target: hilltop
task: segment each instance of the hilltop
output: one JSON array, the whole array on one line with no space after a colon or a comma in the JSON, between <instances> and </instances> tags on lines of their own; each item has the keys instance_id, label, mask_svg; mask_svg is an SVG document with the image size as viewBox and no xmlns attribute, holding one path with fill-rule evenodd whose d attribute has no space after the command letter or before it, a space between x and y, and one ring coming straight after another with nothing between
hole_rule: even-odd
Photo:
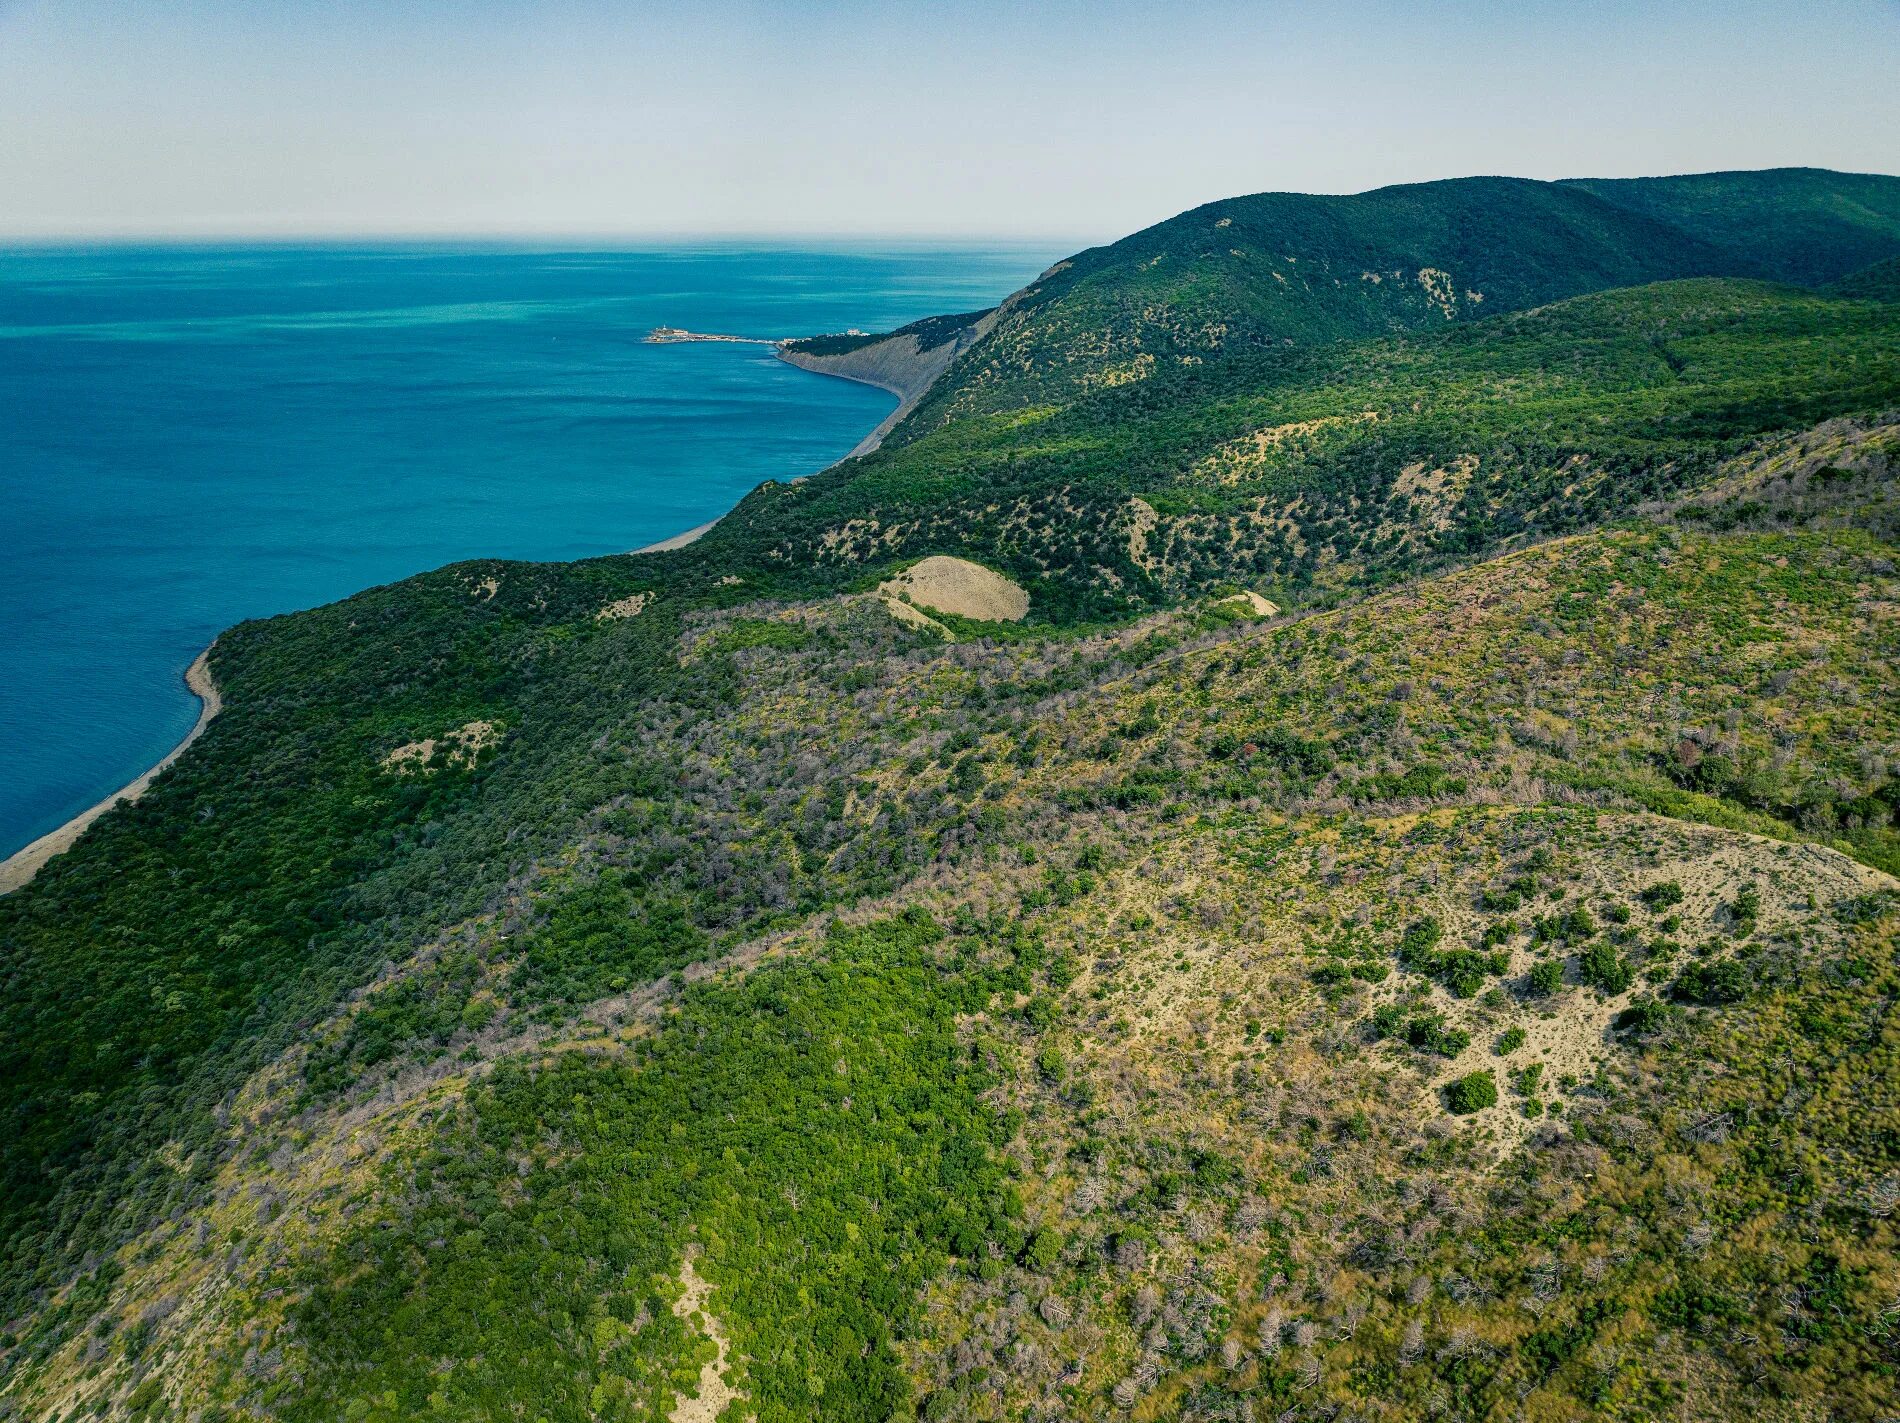
<instances>
[{"instance_id":1,"label":"hilltop","mask_svg":"<svg viewBox=\"0 0 1900 1423\"><path fill-rule=\"evenodd\" d=\"M763 486L690 547L554 566L479 560L224 633L210 657L224 709L138 803L112 810L0 907L0 1416L263 1419L783 1419L1880 1418L1900 1409L1895 1078L1899 873L1900 313L1888 275L1895 180L1799 171L1618 184L1459 180L1345 198L1238 197L1070 260L994 309L786 351L915 390L878 448L804 481Z\"/></svg>"}]
</instances>

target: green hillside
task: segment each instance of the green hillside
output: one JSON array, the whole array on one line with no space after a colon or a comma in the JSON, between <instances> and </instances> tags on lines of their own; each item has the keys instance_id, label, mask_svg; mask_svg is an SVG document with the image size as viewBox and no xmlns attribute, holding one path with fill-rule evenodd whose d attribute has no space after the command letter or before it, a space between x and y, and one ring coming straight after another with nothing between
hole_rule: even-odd
<instances>
[{"instance_id":1,"label":"green hillside","mask_svg":"<svg viewBox=\"0 0 1900 1423\"><path fill-rule=\"evenodd\" d=\"M1587 191L1614 204L1666 224L1722 251L1725 272L1809 285L1821 284L1892 255L1900 238L1900 181L1885 175L1840 173L1821 169L1792 168L1751 172L1714 173L1662 178L1566 180L1564 186Z\"/></svg>"},{"instance_id":2,"label":"green hillside","mask_svg":"<svg viewBox=\"0 0 1900 1423\"><path fill-rule=\"evenodd\" d=\"M1758 436L1845 412L1900 409L1900 363L1890 306L1747 282L1701 280L1625 289L1402 337L1258 351L1156 367L1148 376L1017 415L964 415L931 429L928 401L905 438L795 486L772 486L752 496L714 530L703 553L811 578L934 552L974 552L1023 580L1046 618L1106 616L1243 581L1286 605L1322 602L1519 540L1574 529L1683 487Z\"/></svg>"},{"instance_id":3,"label":"green hillside","mask_svg":"<svg viewBox=\"0 0 1900 1423\"><path fill-rule=\"evenodd\" d=\"M1900 179L1803 169L1680 178L1551 184L1507 178L1456 179L1343 196L1267 193L1215 202L1059 264L1010 300L990 337L964 359L909 425L913 438L951 417L1067 402L1084 392L1140 378L1160 366L1250 350L1444 326L1599 290L1691 276L1743 276L1815 284L1900 253Z\"/></svg>"},{"instance_id":4,"label":"green hillside","mask_svg":"<svg viewBox=\"0 0 1900 1423\"><path fill-rule=\"evenodd\" d=\"M1830 282L1825 290L1839 296L1860 299L1891 302L1900 299L1900 258L1889 258Z\"/></svg>"},{"instance_id":5,"label":"green hillside","mask_svg":"<svg viewBox=\"0 0 1900 1423\"><path fill-rule=\"evenodd\" d=\"M0 1418L190 1420L1134 1419L1881 1418L1900 1413L1900 1139L1894 1135L1900 816L1900 307L1878 265L1880 181L1800 171L1621 186L1468 179L1346 198L1235 198L1073 259L1015 298L881 450L794 484L767 484L685 549L551 566L479 560L224 633L209 659L226 709L141 802L109 813L0 910ZM1028 617L996 624L957 614L955 581L882 582L927 553L974 560L1022 585ZM970 328L963 315L906 328L939 343Z\"/></svg>"}]
</instances>

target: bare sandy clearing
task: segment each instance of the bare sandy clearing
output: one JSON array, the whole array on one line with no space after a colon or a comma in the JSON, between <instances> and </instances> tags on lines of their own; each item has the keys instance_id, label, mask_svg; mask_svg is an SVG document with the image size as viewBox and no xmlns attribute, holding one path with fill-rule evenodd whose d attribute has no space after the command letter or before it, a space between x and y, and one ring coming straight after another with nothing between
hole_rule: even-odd
<instances>
[{"instance_id":1,"label":"bare sandy clearing","mask_svg":"<svg viewBox=\"0 0 1900 1423\"><path fill-rule=\"evenodd\" d=\"M608 603L596 612L595 617L596 622L607 622L637 616L651 599L648 593L635 593Z\"/></svg>"},{"instance_id":2,"label":"bare sandy clearing","mask_svg":"<svg viewBox=\"0 0 1900 1423\"><path fill-rule=\"evenodd\" d=\"M1264 617L1277 616L1281 611L1278 605L1254 591L1246 590L1218 600L1217 606L1236 604L1244 604L1256 615Z\"/></svg>"},{"instance_id":3,"label":"bare sandy clearing","mask_svg":"<svg viewBox=\"0 0 1900 1423\"><path fill-rule=\"evenodd\" d=\"M879 593L886 598L910 602L953 615L987 621L1020 621L1029 612L1028 594L1014 582L978 564L950 556L930 556L879 586Z\"/></svg>"},{"instance_id":4,"label":"bare sandy clearing","mask_svg":"<svg viewBox=\"0 0 1900 1423\"><path fill-rule=\"evenodd\" d=\"M484 751L498 742L501 730L497 723L477 719L450 731L440 738L426 738L400 746L386 755L380 763L383 770L397 774L429 774L434 768L430 765L439 747L447 747L446 760L450 766L472 766Z\"/></svg>"},{"instance_id":5,"label":"bare sandy clearing","mask_svg":"<svg viewBox=\"0 0 1900 1423\"><path fill-rule=\"evenodd\" d=\"M669 1414L670 1423L713 1423L731 1403L742 1396L728 1384L726 1377L728 1344L719 1320L706 1308L713 1287L697 1273L694 1263L699 1247L690 1245L682 1259L680 1278L685 1293L673 1304L673 1312L691 1327L701 1329L713 1342L717 1353L714 1360L702 1364L695 1395L682 1397Z\"/></svg>"}]
</instances>

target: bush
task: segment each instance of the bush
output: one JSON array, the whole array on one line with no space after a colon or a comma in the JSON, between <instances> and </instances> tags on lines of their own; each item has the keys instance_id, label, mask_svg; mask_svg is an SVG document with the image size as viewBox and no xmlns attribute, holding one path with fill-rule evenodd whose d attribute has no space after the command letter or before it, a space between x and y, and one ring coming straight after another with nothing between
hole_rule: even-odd
<instances>
[{"instance_id":1,"label":"bush","mask_svg":"<svg viewBox=\"0 0 1900 1423\"><path fill-rule=\"evenodd\" d=\"M1639 897L1645 906L1653 913L1682 903L1684 896L1681 884L1676 881L1666 881L1651 885L1642 890Z\"/></svg>"},{"instance_id":2,"label":"bush","mask_svg":"<svg viewBox=\"0 0 1900 1423\"><path fill-rule=\"evenodd\" d=\"M1534 942L1580 942L1596 935L1598 926L1585 907L1578 905L1560 915L1540 916L1533 923L1532 930Z\"/></svg>"},{"instance_id":3,"label":"bush","mask_svg":"<svg viewBox=\"0 0 1900 1423\"><path fill-rule=\"evenodd\" d=\"M1652 996L1646 996L1635 1000L1617 1015L1613 1025L1617 1031L1639 1036L1646 1036L1660 1029L1675 1012L1670 1005Z\"/></svg>"},{"instance_id":4,"label":"bush","mask_svg":"<svg viewBox=\"0 0 1900 1423\"><path fill-rule=\"evenodd\" d=\"M1402 960L1409 962L1425 955L1435 948L1442 938L1443 928L1435 917L1427 916L1409 925L1400 939L1399 950Z\"/></svg>"},{"instance_id":5,"label":"bush","mask_svg":"<svg viewBox=\"0 0 1900 1423\"><path fill-rule=\"evenodd\" d=\"M1514 1026L1500 1035L1494 1049L1495 1053L1500 1056L1505 1056L1523 1046L1527 1037L1524 1028Z\"/></svg>"},{"instance_id":6,"label":"bush","mask_svg":"<svg viewBox=\"0 0 1900 1423\"><path fill-rule=\"evenodd\" d=\"M1445 1098L1448 1109L1455 1114L1468 1114L1496 1105L1499 1096L1496 1082L1490 1070L1479 1070L1453 1081L1445 1090Z\"/></svg>"},{"instance_id":7,"label":"bush","mask_svg":"<svg viewBox=\"0 0 1900 1423\"><path fill-rule=\"evenodd\" d=\"M1378 1041L1400 1035L1404 1026L1404 1011L1399 1005L1388 1003L1381 1006L1375 1010L1368 1021L1368 1032L1373 1041Z\"/></svg>"},{"instance_id":8,"label":"bush","mask_svg":"<svg viewBox=\"0 0 1900 1423\"><path fill-rule=\"evenodd\" d=\"M1671 989L1671 996L1680 1001L1709 1006L1713 1006L1735 1002L1745 997L1750 985L1750 978L1745 968L1737 961L1730 959L1714 963L1695 964L1684 970Z\"/></svg>"},{"instance_id":9,"label":"bush","mask_svg":"<svg viewBox=\"0 0 1900 1423\"><path fill-rule=\"evenodd\" d=\"M1529 990L1533 996L1548 997L1557 993L1563 987L1563 966L1561 961L1553 958L1541 961L1530 970L1528 977Z\"/></svg>"},{"instance_id":10,"label":"bush","mask_svg":"<svg viewBox=\"0 0 1900 1423\"><path fill-rule=\"evenodd\" d=\"M1414 1016L1406 1022L1404 1030L1405 1041L1412 1047L1450 1057L1458 1056L1470 1044L1470 1034L1464 1030L1446 1027L1444 1017L1435 1013L1425 1013Z\"/></svg>"},{"instance_id":11,"label":"bush","mask_svg":"<svg viewBox=\"0 0 1900 1423\"><path fill-rule=\"evenodd\" d=\"M1597 988L1607 995L1618 994L1628 989L1634 979L1634 971L1628 962L1608 942L1598 941L1586 947L1579 959L1579 976L1583 982Z\"/></svg>"}]
</instances>

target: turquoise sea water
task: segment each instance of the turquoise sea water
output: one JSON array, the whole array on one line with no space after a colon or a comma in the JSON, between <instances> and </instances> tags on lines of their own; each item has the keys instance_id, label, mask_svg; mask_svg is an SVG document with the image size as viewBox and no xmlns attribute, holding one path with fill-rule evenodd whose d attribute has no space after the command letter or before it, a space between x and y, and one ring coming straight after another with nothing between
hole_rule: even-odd
<instances>
[{"instance_id":1,"label":"turquoise sea water","mask_svg":"<svg viewBox=\"0 0 1900 1423\"><path fill-rule=\"evenodd\" d=\"M794 370L755 345L642 343L655 324L767 337L890 327L927 315L990 305L1062 254L1050 246L804 246L688 244L616 252L491 246L0 248L0 856L13 851L131 779L177 742L197 715L181 672L220 629L243 618L302 608L465 557L560 559L629 550L716 517L759 481L811 473L843 455L894 403L884 392Z\"/></svg>"}]
</instances>

